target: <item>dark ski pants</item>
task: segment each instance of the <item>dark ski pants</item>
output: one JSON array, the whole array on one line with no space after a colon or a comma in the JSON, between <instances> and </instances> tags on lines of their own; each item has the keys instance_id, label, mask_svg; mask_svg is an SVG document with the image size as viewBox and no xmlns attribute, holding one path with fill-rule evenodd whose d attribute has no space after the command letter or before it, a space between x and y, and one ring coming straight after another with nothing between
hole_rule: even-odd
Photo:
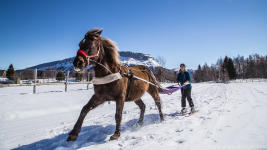
<instances>
[{"instance_id":1,"label":"dark ski pants","mask_svg":"<svg viewBox=\"0 0 267 150\"><path fill-rule=\"evenodd\" d=\"M182 98L181 99L181 105L182 107L186 107L186 97L189 104L190 107L194 107L194 106L191 96L191 92L192 88L187 88L185 89L181 89Z\"/></svg>"}]
</instances>

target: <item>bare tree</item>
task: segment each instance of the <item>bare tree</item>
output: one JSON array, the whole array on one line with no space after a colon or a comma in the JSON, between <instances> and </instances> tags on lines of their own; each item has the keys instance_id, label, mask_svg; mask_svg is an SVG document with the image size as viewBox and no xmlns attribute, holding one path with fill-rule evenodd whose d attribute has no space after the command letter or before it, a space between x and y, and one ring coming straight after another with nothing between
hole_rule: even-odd
<instances>
[{"instance_id":1,"label":"bare tree","mask_svg":"<svg viewBox=\"0 0 267 150\"><path fill-rule=\"evenodd\" d=\"M30 80L34 79L34 69L26 69L22 72L21 79L24 80Z\"/></svg>"},{"instance_id":2,"label":"bare tree","mask_svg":"<svg viewBox=\"0 0 267 150\"><path fill-rule=\"evenodd\" d=\"M166 59L162 56L158 56L156 59L159 64L163 67L167 66L166 65Z\"/></svg>"}]
</instances>

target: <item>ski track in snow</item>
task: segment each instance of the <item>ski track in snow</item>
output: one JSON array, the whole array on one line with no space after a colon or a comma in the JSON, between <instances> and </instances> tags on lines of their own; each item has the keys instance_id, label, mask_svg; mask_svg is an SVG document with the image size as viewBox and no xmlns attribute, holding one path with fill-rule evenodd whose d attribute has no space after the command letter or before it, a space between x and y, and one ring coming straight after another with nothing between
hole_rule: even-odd
<instances>
[{"instance_id":1,"label":"ski track in snow","mask_svg":"<svg viewBox=\"0 0 267 150\"><path fill-rule=\"evenodd\" d=\"M65 141L69 133L77 119L81 109L87 102L93 93L92 86L90 91L86 90L86 85L70 85L69 90L66 94L62 85L37 87L37 94L31 94L33 87L14 87L0 88L0 149L45 149L67 150L78 149L120 149L124 150L137 149L217 149L267 149L267 119L265 116L267 113L267 82L257 82L253 83L231 83L227 84L215 83L203 83L193 84L192 97L196 107L200 111L188 117L180 116L176 115L181 108L180 103L181 95L179 91L170 95L161 95L162 108L166 121L160 122L158 111L150 95L146 94L142 98L146 106L144 121L142 126L135 125L139 118L140 109L132 102L125 104L123 113L121 137L115 141L109 141L109 137L112 135L115 129L115 103L111 102L111 104L106 103L89 112L85 120L77 141L73 142L67 142ZM171 85L164 83L163 86Z\"/></svg>"}]
</instances>

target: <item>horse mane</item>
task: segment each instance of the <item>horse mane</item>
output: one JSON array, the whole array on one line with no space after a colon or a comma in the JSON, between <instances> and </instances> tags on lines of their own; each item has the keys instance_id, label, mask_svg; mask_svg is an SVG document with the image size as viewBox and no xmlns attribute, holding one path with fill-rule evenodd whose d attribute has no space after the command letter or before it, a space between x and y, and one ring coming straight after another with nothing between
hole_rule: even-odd
<instances>
[{"instance_id":1,"label":"horse mane","mask_svg":"<svg viewBox=\"0 0 267 150\"><path fill-rule=\"evenodd\" d=\"M110 65L116 66L121 63L119 59L118 47L116 45L112 40L105 38L101 38L102 43L104 50L106 58L106 60L110 63L111 63Z\"/></svg>"}]
</instances>

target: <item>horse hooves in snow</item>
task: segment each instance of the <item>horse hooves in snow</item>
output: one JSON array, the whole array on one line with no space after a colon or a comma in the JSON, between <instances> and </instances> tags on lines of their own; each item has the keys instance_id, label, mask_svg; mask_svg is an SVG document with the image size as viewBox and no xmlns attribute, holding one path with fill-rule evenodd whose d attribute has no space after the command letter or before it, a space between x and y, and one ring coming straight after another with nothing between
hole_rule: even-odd
<instances>
[{"instance_id":1,"label":"horse hooves in snow","mask_svg":"<svg viewBox=\"0 0 267 150\"><path fill-rule=\"evenodd\" d=\"M120 136L120 134L113 134L110 138L110 140L117 140Z\"/></svg>"},{"instance_id":2,"label":"horse hooves in snow","mask_svg":"<svg viewBox=\"0 0 267 150\"><path fill-rule=\"evenodd\" d=\"M76 140L78 136L79 135L74 135L70 134L67 139L67 141L76 141Z\"/></svg>"}]
</instances>

